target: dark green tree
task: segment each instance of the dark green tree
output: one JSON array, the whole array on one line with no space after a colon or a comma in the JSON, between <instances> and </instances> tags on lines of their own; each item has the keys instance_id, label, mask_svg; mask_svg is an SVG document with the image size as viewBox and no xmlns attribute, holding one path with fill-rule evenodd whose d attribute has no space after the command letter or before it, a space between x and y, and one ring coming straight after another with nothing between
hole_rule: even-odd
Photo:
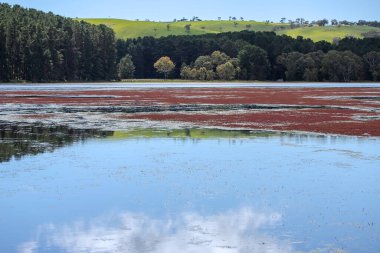
<instances>
[{"instance_id":1,"label":"dark green tree","mask_svg":"<svg viewBox=\"0 0 380 253\"><path fill-rule=\"evenodd\" d=\"M270 69L270 65L268 59L267 52L263 49L254 45L250 45L245 47L238 53L238 57L240 68L242 72L242 78L250 80L266 80L268 76Z\"/></svg>"},{"instance_id":2,"label":"dark green tree","mask_svg":"<svg viewBox=\"0 0 380 253\"><path fill-rule=\"evenodd\" d=\"M363 56L364 59L366 63L369 67L369 70L372 76L373 81L379 81L380 79L380 52L378 52L372 51Z\"/></svg>"},{"instance_id":3,"label":"dark green tree","mask_svg":"<svg viewBox=\"0 0 380 253\"><path fill-rule=\"evenodd\" d=\"M32 82L98 80L113 80L116 73L116 53L114 32L109 28L103 25L97 26L48 13L22 7L18 5L11 6L7 4L0 4L0 81L18 80L34 81Z\"/></svg>"},{"instance_id":4,"label":"dark green tree","mask_svg":"<svg viewBox=\"0 0 380 253\"><path fill-rule=\"evenodd\" d=\"M362 58L358 56L350 51L339 52L339 51L332 50L327 53L324 57L322 64L322 71L328 79L330 81L344 82L348 82L362 79L364 72L364 67Z\"/></svg>"}]
</instances>

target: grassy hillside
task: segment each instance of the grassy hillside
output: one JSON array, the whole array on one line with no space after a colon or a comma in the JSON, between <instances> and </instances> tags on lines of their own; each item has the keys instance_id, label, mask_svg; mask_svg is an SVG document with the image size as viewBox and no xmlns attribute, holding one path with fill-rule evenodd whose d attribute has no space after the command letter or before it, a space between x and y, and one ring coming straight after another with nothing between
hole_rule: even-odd
<instances>
[{"instance_id":1,"label":"grassy hillside","mask_svg":"<svg viewBox=\"0 0 380 253\"><path fill-rule=\"evenodd\" d=\"M135 21L116 19L81 19L87 22L94 24L104 24L109 27L113 28L118 38L133 38L147 36L161 37L171 35L196 35L210 33L218 33L223 32L247 30L247 25L252 25L248 30L257 31L273 31L274 27L279 26L288 26L281 24L267 24L264 22L242 21L236 21L237 25L236 26L234 21L208 21L186 22L159 22ZM191 24L191 28L188 34L184 28L186 24ZM170 30L166 29L168 24L170 25Z\"/></svg>"},{"instance_id":2,"label":"grassy hillside","mask_svg":"<svg viewBox=\"0 0 380 253\"><path fill-rule=\"evenodd\" d=\"M347 36L352 36L362 38L362 33L372 31L376 31L380 32L380 28L371 27L365 26L344 26L340 27L332 26L325 27L306 27L294 29L289 29L282 31L278 32L278 34L284 34L288 35L292 37L302 36L306 38L310 38L315 41L320 41L322 40L331 41L335 38L343 38Z\"/></svg>"},{"instance_id":3,"label":"grassy hillside","mask_svg":"<svg viewBox=\"0 0 380 253\"><path fill-rule=\"evenodd\" d=\"M243 21L232 21L208 21L186 22L162 22L140 21L134 21L118 19L81 19L87 22L94 24L104 24L114 29L117 37L125 39L148 36L159 37L171 35L197 35L209 33L215 33L246 30L248 29L254 31L273 31L275 27L283 26L289 28L287 24L272 23L266 24L265 22ZM334 27L328 26L326 27L306 27L294 29L287 29L278 31L277 34L285 34L293 37L302 36L317 41L325 40L330 41L337 37L343 38L349 35L357 37L362 37L362 33L370 31L376 31L380 32L380 28L361 26L350 26ZM191 28L188 34L184 28L186 24L191 24ZM167 27L168 23L170 27L169 31ZM249 29L246 25L250 25Z\"/></svg>"}]
</instances>

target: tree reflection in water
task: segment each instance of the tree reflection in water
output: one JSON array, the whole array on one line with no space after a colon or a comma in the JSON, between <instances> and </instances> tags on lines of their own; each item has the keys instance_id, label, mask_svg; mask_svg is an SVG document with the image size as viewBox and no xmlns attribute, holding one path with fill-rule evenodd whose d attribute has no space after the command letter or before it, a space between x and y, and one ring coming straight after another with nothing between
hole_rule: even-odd
<instances>
[{"instance_id":1,"label":"tree reflection in water","mask_svg":"<svg viewBox=\"0 0 380 253\"><path fill-rule=\"evenodd\" d=\"M101 131L94 129L75 129L64 126L53 126L33 125L25 124L13 125L5 123L0 123L0 162L5 162L9 161L13 158L18 159L28 155L36 155L41 153L54 151L56 149L79 141L83 141L89 138L113 136L113 131Z\"/></svg>"}]
</instances>

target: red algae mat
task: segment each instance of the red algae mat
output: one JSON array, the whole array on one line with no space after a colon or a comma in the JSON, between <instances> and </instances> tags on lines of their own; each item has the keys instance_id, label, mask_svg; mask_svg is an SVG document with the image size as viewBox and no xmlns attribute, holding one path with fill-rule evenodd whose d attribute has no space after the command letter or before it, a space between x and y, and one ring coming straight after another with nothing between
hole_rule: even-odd
<instances>
[{"instance_id":1,"label":"red algae mat","mask_svg":"<svg viewBox=\"0 0 380 253\"><path fill-rule=\"evenodd\" d=\"M7 91L0 92L0 106L12 106L14 112L19 112L15 108L27 105L32 106L26 111L20 110L18 118L38 121L62 117L66 114L80 113L85 119L87 114L98 113L98 120L112 119L114 123L118 121L180 122L181 126L218 127L237 129L290 131L301 131L318 133L363 136L380 136L380 88L159 88L154 89L137 89L69 91ZM69 108L75 108L74 112Z\"/></svg>"}]
</instances>

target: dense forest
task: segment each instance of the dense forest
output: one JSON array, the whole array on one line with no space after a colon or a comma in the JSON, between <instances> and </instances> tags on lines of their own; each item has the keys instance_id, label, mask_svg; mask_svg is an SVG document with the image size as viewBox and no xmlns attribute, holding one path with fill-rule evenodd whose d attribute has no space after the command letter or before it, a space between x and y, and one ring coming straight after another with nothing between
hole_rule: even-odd
<instances>
[{"instance_id":1,"label":"dense forest","mask_svg":"<svg viewBox=\"0 0 380 253\"><path fill-rule=\"evenodd\" d=\"M118 60L126 55L130 55L135 66L135 78L157 78L161 76L152 68L155 61L164 55L169 57L177 65L171 76L173 78L179 78L184 67L194 67L199 57L209 55L218 50L234 60L238 59L241 73L237 78L241 79L274 80L303 81L331 81L378 80L379 75L373 72L380 72L380 38L367 38L363 39L347 38L340 40L336 45L325 41L317 42L299 37L295 39L285 35L279 36L271 32L259 32L243 31L239 32L190 36L173 36L158 38L147 37L125 40L117 40L116 44ZM336 65L332 64L334 68L340 71L350 72L348 78L342 74L332 75L327 68L332 61L336 61ZM258 76L250 75L251 68L259 68L263 63L267 64L265 71ZM308 77L304 72L308 69L318 73ZM264 53L268 63L262 59ZM253 45L260 50L250 49Z\"/></svg>"},{"instance_id":2,"label":"dense forest","mask_svg":"<svg viewBox=\"0 0 380 253\"><path fill-rule=\"evenodd\" d=\"M0 4L0 81L13 81L24 80L36 82L87 80L114 80L116 59L114 31L103 25L97 26L83 22L79 22L50 13L46 13L32 9L26 9L16 5Z\"/></svg>"},{"instance_id":3,"label":"dense forest","mask_svg":"<svg viewBox=\"0 0 380 253\"><path fill-rule=\"evenodd\" d=\"M120 78L160 78L164 77L203 80L213 80L217 79L228 80L238 79L247 80L325 81L380 80L380 38L367 38L363 39L347 38L331 43L325 41L317 42L299 37L295 39L285 35L279 36L272 32L258 32L248 31L203 35L171 36L158 38L148 37L116 41L114 31L103 25L96 26L32 9L26 9L16 5L0 4L0 81L31 81L35 82L116 80ZM156 68L160 66L170 66L169 71L160 71ZM163 58L167 62L157 62Z\"/></svg>"}]
</instances>

